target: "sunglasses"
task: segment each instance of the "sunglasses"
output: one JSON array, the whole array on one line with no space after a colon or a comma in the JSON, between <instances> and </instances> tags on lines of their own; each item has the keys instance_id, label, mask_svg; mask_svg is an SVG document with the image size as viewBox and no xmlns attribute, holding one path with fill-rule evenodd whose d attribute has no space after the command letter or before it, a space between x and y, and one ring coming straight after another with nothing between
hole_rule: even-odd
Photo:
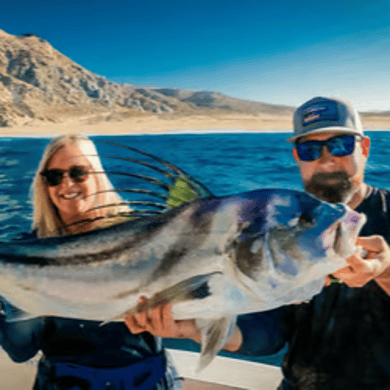
<instances>
[{"instance_id":1,"label":"sunglasses","mask_svg":"<svg viewBox=\"0 0 390 390\"><path fill-rule=\"evenodd\" d=\"M74 165L76 166L71 166L68 170L56 169L47 169L43 170L40 174L44 177L48 185L53 187L59 185L62 181L65 173L68 173L69 178L70 178L75 182L80 183L85 181L88 177L89 171L85 166L78 165Z\"/></svg>"},{"instance_id":2,"label":"sunglasses","mask_svg":"<svg viewBox=\"0 0 390 390\"><path fill-rule=\"evenodd\" d=\"M350 155L354 152L355 146L356 136L352 135L339 135L323 141L318 140L306 141L296 143L296 147L297 153L301 161L314 161L320 158L321 154L322 156L323 147L326 146L330 154L337 157L342 157Z\"/></svg>"}]
</instances>

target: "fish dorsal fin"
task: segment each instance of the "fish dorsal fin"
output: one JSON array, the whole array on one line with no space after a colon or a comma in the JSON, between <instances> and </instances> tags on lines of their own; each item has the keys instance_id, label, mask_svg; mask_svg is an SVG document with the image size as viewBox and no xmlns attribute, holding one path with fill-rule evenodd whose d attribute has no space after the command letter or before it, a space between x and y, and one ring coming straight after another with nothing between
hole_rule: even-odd
<instances>
[{"instance_id":1,"label":"fish dorsal fin","mask_svg":"<svg viewBox=\"0 0 390 390\"><path fill-rule=\"evenodd\" d=\"M237 316L229 316L215 319L196 319L196 326L200 329L202 338L201 347L201 354L197 369L195 370L198 372L204 369L213 359L216 355L226 344L230 339L233 334L236 324Z\"/></svg>"},{"instance_id":2,"label":"fish dorsal fin","mask_svg":"<svg viewBox=\"0 0 390 390\"><path fill-rule=\"evenodd\" d=\"M189 184L188 179L183 177L179 177L175 179L175 185L169 185L169 196L167 200L167 206L170 208L179 206L183 203L189 201L199 198L198 194L197 194Z\"/></svg>"},{"instance_id":3,"label":"fish dorsal fin","mask_svg":"<svg viewBox=\"0 0 390 390\"><path fill-rule=\"evenodd\" d=\"M96 139L97 144L104 144L98 152L104 167L104 171L93 173L106 175L111 180L118 180L120 184L107 190L101 190L89 196L110 192L115 192L121 195L124 201L120 203L99 205L88 211L105 209L113 211L109 216L83 220L76 222L79 224L105 218L114 218L113 224L118 215L128 219L136 219L152 217L162 213L168 209L179 206L186 202L201 198L212 197L211 191L203 184L177 166L152 154L129 146ZM126 152L119 155L121 149ZM116 168L120 160L120 169Z\"/></svg>"},{"instance_id":4,"label":"fish dorsal fin","mask_svg":"<svg viewBox=\"0 0 390 390\"><path fill-rule=\"evenodd\" d=\"M168 183L169 193L169 198L176 197L178 201L177 203L168 207L175 207L186 201L194 199L208 197L213 195L209 189L203 184L187 173L182 169L171 163L159 157L147 152L129 146L111 142L99 140L98 142L104 143L108 145L119 147L141 156L146 157L148 161L126 157L104 155L107 158L113 158L137 164L137 165L146 167L150 170L158 172L172 183ZM133 177L137 176L141 180L147 181L156 185L161 188L166 188L167 184L157 178L143 175L138 175L125 172L112 172L118 174L129 175Z\"/></svg>"}]
</instances>

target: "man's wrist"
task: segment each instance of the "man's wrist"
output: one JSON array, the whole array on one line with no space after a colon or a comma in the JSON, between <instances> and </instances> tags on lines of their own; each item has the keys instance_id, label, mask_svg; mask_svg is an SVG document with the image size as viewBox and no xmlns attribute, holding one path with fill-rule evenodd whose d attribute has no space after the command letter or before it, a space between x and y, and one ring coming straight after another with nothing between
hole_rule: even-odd
<instances>
[{"instance_id":1,"label":"man's wrist","mask_svg":"<svg viewBox=\"0 0 390 390\"><path fill-rule=\"evenodd\" d=\"M390 296L390 267L389 267L379 275L376 277L374 279L379 286Z\"/></svg>"}]
</instances>

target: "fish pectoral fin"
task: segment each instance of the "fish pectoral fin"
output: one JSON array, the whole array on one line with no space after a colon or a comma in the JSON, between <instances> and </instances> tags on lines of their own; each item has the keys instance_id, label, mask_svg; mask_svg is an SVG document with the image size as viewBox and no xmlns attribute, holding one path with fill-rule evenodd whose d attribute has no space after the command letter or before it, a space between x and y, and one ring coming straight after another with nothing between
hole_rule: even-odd
<instances>
[{"instance_id":1,"label":"fish pectoral fin","mask_svg":"<svg viewBox=\"0 0 390 390\"><path fill-rule=\"evenodd\" d=\"M198 275L180 282L157 293L152 296L143 303L129 309L114 318L107 319L100 325L113 321L123 320L125 316L142 312L173 302L207 298L210 294L209 287L209 282L212 277L222 273L218 271L208 274Z\"/></svg>"},{"instance_id":2,"label":"fish pectoral fin","mask_svg":"<svg viewBox=\"0 0 390 390\"><path fill-rule=\"evenodd\" d=\"M197 369L195 370L198 372L204 369L213 359L220 350L224 347L231 337L234 331L236 324L236 316L229 316L216 319L196 319L196 326L200 329L202 338L201 347L201 354Z\"/></svg>"},{"instance_id":3,"label":"fish pectoral fin","mask_svg":"<svg viewBox=\"0 0 390 390\"><path fill-rule=\"evenodd\" d=\"M142 312L172 302L200 299L205 298L210 295L208 281L215 275L221 272L214 272L208 274L198 275L178 283L170 287L155 294L145 302L142 304L137 306L135 312ZM134 310L129 311L134 313Z\"/></svg>"}]
</instances>

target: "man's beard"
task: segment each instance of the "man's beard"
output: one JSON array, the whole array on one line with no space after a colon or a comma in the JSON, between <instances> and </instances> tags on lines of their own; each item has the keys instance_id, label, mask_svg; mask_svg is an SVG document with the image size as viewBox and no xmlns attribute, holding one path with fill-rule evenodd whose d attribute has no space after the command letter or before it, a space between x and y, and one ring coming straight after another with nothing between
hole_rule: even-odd
<instances>
[{"instance_id":1,"label":"man's beard","mask_svg":"<svg viewBox=\"0 0 390 390\"><path fill-rule=\"evenodd\" d=\"M351 194L353 185L351 178L345 171L339 171L341 172L319 173L314 174L310 180L304 183L305 190L322 200L331 203L345 203L348 201Z\"/></svg>"}]
</instances>

